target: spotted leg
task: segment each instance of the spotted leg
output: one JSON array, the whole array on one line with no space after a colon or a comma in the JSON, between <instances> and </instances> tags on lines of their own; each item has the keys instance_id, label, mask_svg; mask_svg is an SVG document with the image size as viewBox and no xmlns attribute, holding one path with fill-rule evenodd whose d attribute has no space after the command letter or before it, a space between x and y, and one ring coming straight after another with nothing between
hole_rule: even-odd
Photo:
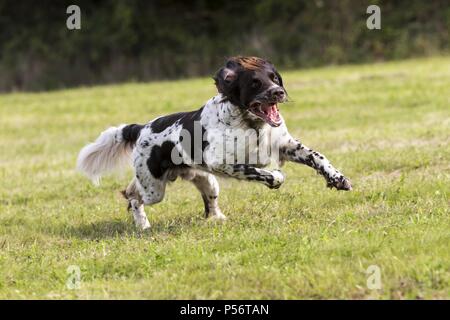
<instances>
[{"instance_id":1,"label":"spotted leg","mask_svg":"<svg viewBox=\"0 0 450 320\"><path fill-rule=\"evenodd\" d=\"M219 187L217 180L214 175L204 172L196 172L194 176L191 181L196 187L200 192L204 203L205 209L205 214L206 218L216 219L221 220L225 220L226 218L221 211L218 205Z\"/></svg>"},{"instance_id":2,"label":"spotted leg","mask_svg":"<svg viewBox=\"0 0 450 320\"><path fill-rule=\"evenodd\" d=\"M255 167L250 165L244 164L236 164L234 165L222 165L215 168L212 171L222 174L241 180L251 181L255 181L263 184L272 189L278 189L284 181L284 176L280 170L274 170L272 171Z\"/></svg>"},{"instance_id":3,"label":"spotted leg","mask_svg":"<svg viewBox=\"0 0 450 320\"><path fill-rule=\"evenodd\" d=\"M144 230L150 228L150 224L147 218L147 216L144 210L144 205L151 205L162 201L165 193L166 180L165 177L161 179L148 179L141 182L135 178L123 193L125 197L129 202L128 208L132 210L136 226ZM143 185L144 181L146 185Z\"/></svg>"},{"instance_id":4,"label":"spotted leg","mask_svg":"<svg viewBox=\"0 0 450 320\"><path fill-rule=\"evenodd\" d=\"M331 164L325 156L305 146L299 141L294 139L290 139L289 142L281 146L280 151L280 158L285 161L291 161L304 164L314 169L325 178L328 188L335 188L338 190L352 190L351 182L336 169Z\"/></svg>"},{"instance_id":5,"label":"spotted leg","mask_svg":"<svg viewBox=\"0 0 450 320\"><path fill-rule=\"evenodd\" d=\"M133 179L126 189L126 190L122 191L123 196L128 200L128 210L132 211L136 226L144 230L150 228L150 224L148 220L147 216L144 210L144 205L140 194L136 184L136 179Z\"/></svg>"}]
</instances>

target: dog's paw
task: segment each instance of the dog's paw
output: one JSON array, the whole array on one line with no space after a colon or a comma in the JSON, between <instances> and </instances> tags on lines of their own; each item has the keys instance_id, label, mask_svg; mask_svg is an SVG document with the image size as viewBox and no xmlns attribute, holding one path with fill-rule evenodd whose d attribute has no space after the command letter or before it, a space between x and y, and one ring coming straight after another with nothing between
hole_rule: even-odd
<instances>
[{"instance_id":1,"label":"dog's paw","mask_svg":"<svg viewBox=\"0 0 450 320\"><path fill-rule=\"evenodd\" d=\"M270 189L277 189L283 184L285 179L283 173L279 170L273 170L272 173L272 178L268 185Z\"/></svg>"},{"instance_id":2,"label":"dog's paw","mask_svg":"<svg viewBox=\"0 0 450 320\"><path fill-rule=\"evenodd\" d=\"M224 221L228 219L226 217L220 210L213 213L211 213L207 215L207 219L211 221Z\"/></svg>"},{"instance_id":3,"label":"dog's paw","mask_svg":"<svg viewBox=\"0 0 450 320\"><path fill-rule=\"evenodd\" d=\"M136 217L135 215L135 224L137 228L143 231L145 230L149 230L151 227L150 223L147 218L146 216L140 216Z\"/></svg>"},{"instance_id":4,"label":"dog's paw","mask_svg":"<svg viewBox=\"0 0 450 320\"><path fill-rule=\"evenodd\" d=\"M343 190L348 191L352 190L351 181L342 175L339 176L335 178L333 178L327 182L327 187L332 188L330 189L335 188L338 190Z\"/></svg>"}]
</instances>

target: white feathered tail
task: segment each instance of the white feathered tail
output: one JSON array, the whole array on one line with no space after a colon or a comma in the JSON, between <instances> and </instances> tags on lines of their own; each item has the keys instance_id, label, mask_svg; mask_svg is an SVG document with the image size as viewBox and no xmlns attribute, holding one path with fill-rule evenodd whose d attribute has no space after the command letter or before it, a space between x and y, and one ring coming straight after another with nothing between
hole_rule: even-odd
<instances>
[{"instance_id":1,"label":"white feathered tail","mask_svg":"<svg viewBox=\"0 0 450 320\"><path fill-rule=\"evenodd\" d=\"M101 176L107 173L115 171L131 163L131 154L133 145L124 140L122 134L122 129L127 125L122 125L118 127L111 127L100 134L96 141L83 147L78 156L77 163L77 170L81 172L91 179L95 185L99 185Z\"/></svg>"}]
</instances>

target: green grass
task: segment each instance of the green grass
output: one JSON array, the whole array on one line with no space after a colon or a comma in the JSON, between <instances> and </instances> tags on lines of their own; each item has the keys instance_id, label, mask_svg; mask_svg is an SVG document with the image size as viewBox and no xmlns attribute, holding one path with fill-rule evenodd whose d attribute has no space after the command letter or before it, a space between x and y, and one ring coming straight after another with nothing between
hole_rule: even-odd
<instances>
[{"instance_id":1,"label":"green grass","mask_svg":"<svg viewBox=\"0 0 450 320\"><path fill-rule=\"evenodd\" d=\"M147 209L153 230L142 233L137 230L118 191L130 180L131 172L118 177L107 177L98 189L74 170L77 154L81 147L110 125L147 121L161 114L198 108L216 92L211 79L95 87L34 94L14 93L0 96L0 298L168 298L258 298L278 299L319 298L384 298L405 299L450 297L450 218L449 211L450 171L450 57L441 57L379 64L323 68L282 73L292 102L282 106L282 111L292 134L324 154L353 181L354 192L339 192L325 188L324 180L307 167L290 163L283 167L288 179L279 190L273 191L259 185L221 179L221 206L228 219L224 224L203 220L201 197L188 182L177 181L169 186L164 202ZM75 264L81 268L81 287L73 291L66 287L67 267ZM378 265L381 271L382 289L368 290L366 269L371 265Z\"/></svg>"}]
</instances>

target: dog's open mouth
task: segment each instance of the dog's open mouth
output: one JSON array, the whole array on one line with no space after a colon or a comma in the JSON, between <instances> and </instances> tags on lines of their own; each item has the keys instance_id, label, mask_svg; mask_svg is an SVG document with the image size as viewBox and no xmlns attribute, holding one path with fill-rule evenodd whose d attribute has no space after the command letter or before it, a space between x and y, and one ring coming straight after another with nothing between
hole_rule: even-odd
<instances>
[{"instance_id":1,"label":"dog's open mouth","mask_svg":"<svg viewBox=\"0 0 450 320\"><path fill-rule=\"evenodd\" d=\"M257 102L253 102L250 106L248 110L260 118L273 127L277 127L281 125L282 121L279 111L277 103L261 104L263 103Z\"/></svg>"}]
</instances>

